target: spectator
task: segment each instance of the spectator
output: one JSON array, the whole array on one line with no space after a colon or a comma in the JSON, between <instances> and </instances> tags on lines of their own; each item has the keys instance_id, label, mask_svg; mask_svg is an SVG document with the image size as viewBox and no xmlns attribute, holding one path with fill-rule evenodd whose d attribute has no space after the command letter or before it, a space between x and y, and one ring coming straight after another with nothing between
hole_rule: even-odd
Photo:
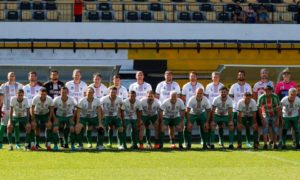
<instances>
[{"instance_id":1,"label":"spectator","mask_svg":"<svg viewBox=\"0 0 300 180\"><path fill-rule=\"evenodd\" d=\"M82 0L74 0L74 12L75 22L82 22L83 7L83 3Z\"/></svg>"},{"instance_id":2,"label":"spectator","mask_svg":"<svg viewBox=\"0 0 300 180\"><path fill-rule=\"evenodd\" d=\"M244 22L245 16L244 18L244 13L240 5L240 1L238 0L237 0L234 7L233 6L232 16L233 22L237 23L240 22Z\"/></svg>"},{"instance_id":3,"label":"spectator","mask_svg":"<svg viewBox=\"0 0 300 180\"><path fill-rule=\"evenodd\" d=\"M254 9L253 10L253 6L250 2L248 5L248 10L246 12L246 18L245 23L256 23L257 19L257 15Z\"/></svg>"},{"instance_id":4,"label":"spectator","mask_svg":"<svg viewBox=\"0 0 300 180\"><path fill-rule=\"evenodd\" d=\"M297 24L300 24L300 1L298 1L297 4L297 15L298 13L297 20Z\"/></svg>"},{"instance_id":5,"label":"spectator","mask_svg":"<svg viewBox=\"0 0 300 180\"><path fill-rule=\"evenodd\" d=\"M261 4L258 9L258 22L261 23L269 23L270 21L267 9L265 7L263 4Z\"/></svg>"}]
</instances>

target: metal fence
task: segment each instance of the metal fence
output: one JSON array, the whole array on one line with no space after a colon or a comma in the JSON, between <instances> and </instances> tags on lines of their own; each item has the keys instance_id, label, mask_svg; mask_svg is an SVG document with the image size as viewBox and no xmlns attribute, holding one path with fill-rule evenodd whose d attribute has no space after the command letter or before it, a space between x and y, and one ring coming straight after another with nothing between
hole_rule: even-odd
<instances>
[{"instance_id":1,"label":"metal fence","mask_svg":"<svg viewBox=\"0 0 300 180\"><path fill-rule=\"evenodd\" d=\"M196 3L188 3L184 2L174 3L126 2L86 2L83 6L82 22L138 22L161 23L246 23L297 23L299 18L297 5L294 4L270 3L263 4L264 10L260 10L261 4L253 4L252 7L254 11L249 10L249 7L247 3L239 4L243 11L237 12L234 3L226 4ZM41 3L41 5L35 5L34 2L28 2L29 4L6 2L0 4L0 21L27 21L52 22L70 22L74 21L74 12L72 3L52 3L54 2ZM251 22L248 15L254 12L255 12L254 17ZM235 16L240 12L240 17Z\"/></svg>"}]
</instances>

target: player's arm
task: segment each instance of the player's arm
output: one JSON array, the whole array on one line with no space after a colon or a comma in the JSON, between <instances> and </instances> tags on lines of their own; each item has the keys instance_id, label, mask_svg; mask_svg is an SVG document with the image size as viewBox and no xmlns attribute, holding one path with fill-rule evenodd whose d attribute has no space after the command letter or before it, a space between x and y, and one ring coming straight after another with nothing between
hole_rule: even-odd
<instances>
[{"instance_id":1,"label":"player's arm","mask_svg":"<svg viewBox=\"0 0 300 180\"><path fill-rule=\"evenodd\" d=\"M256 90L254 88L253 90L253 98L256 102L258 98L258 94Z\"/></svg>"},{"instance_id":2,"label":"player's arm","mask_svg":"<svg viewBox=\"0 0 300 180\"><path fill-rule=\"evenodd\" d=\"M142 119L141 121L142 111L139 109L138 108L136 112L137 116L137 119L138 129L140 129L142 125Z\"/></svg>"},{"instance_id":3,"label":"player's arm","mask_svg":"<svg viewBox=\"0 0 300 180\"><path fill-rule=\"evenodd\" d=\"M81 108L77 106L76 108L76 112L75 115L76 113L75 117L76 116L75 120L77 121L74 123L79 123L80 119Z\"/></svg>"},{"instance_id":4,"label":"player's arm","mask_svg":"<svg viewBox=\"0 0 300 180\"><path fill-rule=\"evenodd\" d=\"M30 108L27 108L26 112L27 110L27 118L26 116L27 120L27 123L30 123Z\"/></svg>"},{"instance_id":5,"label":"player's arm","mask_svg":"<svg viewBox=\"0 0 300 180\"><path fill-rule=\"evenodd\" d=\"M30 109L31 120L34 121L35 121L35 112L34 114L35 105L32 105Z\"/></svg>"},{"instance_id":6,"label":"player's arm","mask_svg":"<svg viewBox=\"0 0 300 180\"><path fill-rule=\"evenodd\" d=\"M232 117L233 108L231 107L229 107L228 110L228 117L229 121L232 121L233 120Z\"/></svg>"},{"instance_id":7,"label":"player's arm","mask_svg":"<svg viewBox=\"0 0 300 180\"><path fill-rule=\"evenodd\" d=\"M13 123L12 122L13 115L14 109L12 105L10 108L9 119L8 125L9 124Z\"/></svg>"},{"instance_id":8,"label":"player's arm","mask_svg":"<svg viewBox=\"0 0 300 180\"><path fill-rule=\"evenodd\" d=\"M55 118L54 111L54 106L50 106L49 109L50 115L49 113L48 121L51 122L51 119L54 118Z\"/></svg>"},{"instance_id":9,"label":"player's arm","mask_svg":"<svg viewBox=\"0 0 300 180\"><path fill-rule=\"evenodd\" d=\"M2 113L3 99L4 97L2 93L0 93L0 120L2 117Z\"/></svg>"},{"instance_id":10,"label":"player's arm","mask_svg":"<svg viewBox=\"0 0 300 180\"><path fill-rule=\"evenodd\" d=\"M298 109L298 118L299 116L298 122L300 125L300 106Z\"/></svg>"},{"instance_id":11,"label":"player's arm","mask_svg":"<svg viewBox=\"0 0 300 180\"><path fill-rule=\"evenodd\" d=\"M188 127L190 123L190 115L189 115L191 108L187 107L185 111L185 115L187 122Z\"/></svg>"},{"instance_id":12,"label":"player's arm","mask_svg":"<svg viewBox=\"0 0 300 180\"><path fill-rule=\"evenodd\" d=\"M216 109L216 106L213 105L212 107L211 114L212 117L211 118L212 122L214 122L214 113Z\"/></svg>"},{"instance_id":13,"label":"player's arm","mask_svg":"<svg viewBox=\"0 0 300 180\"><path fill-rule=\"evenodd\" d=\"M99 128L103 128L102 119L103 115L102 114L102 110L101 106L98 106L97 109L97 115L99 124Z\"/></svg>"}]
</instances>

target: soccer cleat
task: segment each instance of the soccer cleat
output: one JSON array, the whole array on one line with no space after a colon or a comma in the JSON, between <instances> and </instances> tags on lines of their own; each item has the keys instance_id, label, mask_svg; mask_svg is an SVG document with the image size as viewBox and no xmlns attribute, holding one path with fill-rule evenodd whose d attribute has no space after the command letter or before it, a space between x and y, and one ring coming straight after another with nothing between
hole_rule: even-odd
<instances>
[{"instance_id":1,"label":"soccer cleat","mask_svg":"<svg viewBox=\"0 0 300 180\"><path fill-rule=\"evenodd\" d=\"M22 147L18 144L15 145L16 150L22 149L20 148Z\"/></svg>"},{"instance_id":2,"label":"soccer cleat","mask_svg":"<svg viewBox=\"0 0 300 180\"><path fill-rule=\"evenodd\" d=\"M152 149L153 148L151 143L148 143L146 147L148 149Z\"/></svg>"},{"instance_id":3,"label":"soccer cleat","mask_svg":"<svg viewBox=\"0 0 300 180\"><path fill-rule=\"evenodd\" d=\"M286 150L287 149L286 145L282 145L281 148L281 150Z\"/></svg>"},{"instance_id":4,"label":"soccer cleat","mask_svg":"<svg viewBox=\"0 0 300 180\"><path fill-rule=\"evenodd\" d=\"M254 150L258 150L258 144L254 144Z\"/></svg>"},{"instance_id":5,"label":"soccer cleat","mask_svg":"<svg viewBox=\"0 0 300 180\"><path fill-rule=\"evenodd\" d=\"M107 148L112 148L112 144L109 143L107 144L106 145Z\"/></svg>"},{"instance_id":6,"label":"soccer cleat","mask_svg":"<svg viewBox=\"0 0 300 180\"><path fill-rule=\"evenodd\" d=\"M55 145L54 144L53 151L58 151L59 149L57 145Z\"/></svg>"},{"instance_id":7,"label":"soccer cleat","mask_svg":"<svg viewBox=\"0 0 300 180\"><path fill-rule=\"evenodd\" d=\"M274 143L273 148L274 149L278 149L278 145Z\"/></svg>"},{"instance_id":8,"label":"soccer cleat","mask_svg":"<svg viewBox=\"0 0 300 180\"><path fill-rule=\"evenodd\" d=\"M242 149L242 145L240 144L238 144L237 149L241 150Z\"/></svg>"},{"instance_id":9,"label":"soccer cleat","mask_svg":"<svg viewBox=\"0 0 300 180\"><path fill-rule=\"evenodd\" d=\"M64 148L63 138L59 138L60 146L62 148Z\"/></svg>"},{"instance_id":10,"label":"soccer cleat","mask_svg":"<svg viewBox=\"0 0 300 180\"><path fill-rule=\"evenodd\" d=\"M171 146L171 149L176 149L177 148L175 144L171 144L170 148Z\"/></svg>"},{"instance_id":11,"label":"soccer cleat","mask_svg":"<svg viewBox=\"0 0 300 180\"><path fill-rule=\"evenodd\" d=\"M36 146L36 149L42 149L42 147L38 144L36 144L35 148Z\"/></svg>"},{"instance_id":12,"label":"soccer cleat","mask_svg":"<svg viewBox=\"0 0 300 180\"><path fill-rule=\"evenodd\" d=\"M268 145L266 144L265 143L263 149L266 150L268 150Z\"/></svg>"},{"instance_id":13,"label":"soccer cleat","mask_svg":"<svg viewBox=\"0 0 300 180\"><path fill-rule=\"evenodd\" d=\"M191 144L189 143L187 144L186 145L186 149L189 149L187 150L191 149Z\"/></svg>"},{"instance_id":14,"label":"soccer cleat","mask_svg":"<svg viewBox=\"0 0 300 180\"><path fill-rule=\"evenodd\" d=\"M179 148L178 146L179 150L183 150L184 148L182 144L179 144Z\"/></svg>"},{"instance_id":15,"label":"soccer cleat","mask_svg":"<svg viewBox=\"0 0 300 180\"><path fill-rule=\"evenodd\" d=\"M139 144L139 149L142 150L144 149L144 144L140 143L142 144Z\"/></svg>"},{"instance_id":16,"label":"soccer cleat","mask_svg":"<svg viewBox=\"0 0 300 180\"><path fill-rule=\"evenodd\" d=\"M88 143L87 147L90 149L93 148L92 144Z\"/></svg>"},{"instance_id":17,"label":"soccer cleat","mask_svg":"<svg viewBox=\"0 0 300 180\"><path fill-rule=\"evenodd\" d=\"M71 151L76 151L76 149L75 145L71 145Z\"/></svg>"},{"instance_id":18,"label":"soccer cleat","mask_svg":"<svg viewBox=\"0 0 300 180\"><path fill-rule=\"evenodd\" d=\"M118 150L125 150L124 145L119 145Z\"/></svg>"},{"instance_id":19,"label":"soccer cleat","mask_svg":"<svg viewBox=\"0 0 300 180\"><path fill-rule=\"evenodd\" d=\"M211 150L214 150L215 148L214 144L211 144L210 147Z\"/></svg>"},{"instance_id":20,"label":"soccer cleat","mask_svg":"<svg viewBox=\"0 0 300 180\"><path fill-rule=\"evenodd\" d=\"M77 149L78 151L82 151L83 150L83 146L81 145L79 145Z\"/></svg>"},{"instance_id":21,"label":"soccer cleat","mask_svg":"<svg viewBox=\"0 0 300 180\"><path fill-rule=\"evenodd\" d=\"M155 144L154 147L154 149L160 149L160 144Z\"/></svg>"},{"instance_id":22,"label":"soccer cleat","mask_svg":"<svg viewBox=\"0 0 300 180\"><path fill-rule=\"evenodd\" d=\"M13 146L11 145L10 144L8 150L11 151L13 150Z\"/></svg>"},{"instance_id":23,"label":"soccer cleat","mask_svg":"<svg viewBox=\"0 0 300 180\"><path fill-rule=\"evenodd\" d=\"M65 149L69 149L69 144L64 144L63 148Z\"/></svg>"},{"instance_id":24,"label":"soccer cleat","mask_svg":"<svg viewBox=\"0 0 300 180\"><path fill-rule=\"evenodd\" d=\"M105 147L101 145L98 145L96 148L96 150L100 151L105 149Z\"/></svg>"},{"instance_id":25,"label":"soccer cleat","mask_svg":"<svg viewBox=\"0 0 300 180\"><path fill-rule=\"evenodd\" d=\"M208 148L207 144L203 144L203 145L202 149L205 150L209 149Z\"/></svg>"},{"instance_id":26,"label":"soccer cleat","mask_svg":"<svg viewBox=\"0 0 300 180\"><path fill-rule=\"evenodd\" d=\"M296 150L300 149L300 145L298 144L296 144L295 149L298 149Z\"/></svg>"},{"instance_id":27,"label":"soccer cleat","mask_svg":"<svg viewBox=\"0 0 300 180\"><path fill-rule=\"evenodd\" d=\"M252 147L251 143L247 142L246 141L246 145L248 148L252 148Z\"/></svg>"},{"instance_id":28,"label":"soccer cleat","mask_svg":"<svg viewBox=\"0 0 300 180\"><path fill-rule=\"evenodd\" d=\"M30 151L30 146L28 145L27 144L24 148L25 151Z\"/></svg>"},{"instance_id":29,"label":"soccer cleat","mask_svg":"<svg viewBox=\"0 0 300 180\"><path fill-rule=\"evenodd\" d=\"M47 151L51 151L51 143L49 141L46 145L46 147Z\"/></svg>"},{"instance_id":30,"label":"soccer cleat","mask_svg":"<svg viewBox=\"0 0 300 180\"><path fill-rule=\"evenodd\" d=\"M34 146L31 146L31 151L36 151L37 150L36 146L32 145ZM29 145L28 148L29 150Z\"/></svg>"},{"instance_id":31,"label":"soccer cleat","mask_svg":"<svg viewBox=\"0 0 300 180\"><path fill-rule=\"evenodd\" d=\"M234 150L234 148L233 144L230 144L228 148L228 149L233 150Z\"/></svg>"},{"instance_id":32,"label":"soccer cleat","mask_svg":"<svg viewBox=\"0 0 300 180\"><path fill-rule=\"evenodd\" d=\"M135 144L134 144L129 148L134 150L139 149L137 145Z\"/></svg>"}]
</instances>

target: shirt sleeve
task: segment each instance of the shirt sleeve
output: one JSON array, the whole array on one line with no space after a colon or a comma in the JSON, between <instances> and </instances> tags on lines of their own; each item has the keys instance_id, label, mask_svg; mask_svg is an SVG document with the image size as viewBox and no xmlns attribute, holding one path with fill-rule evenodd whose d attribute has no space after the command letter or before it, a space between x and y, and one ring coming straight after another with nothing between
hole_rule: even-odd
<instances>
[{"instance_id":1,"label":"shirt sleeve","mask_svg":"<svg viewBox=\"0 0 300 180\"><path fill-rule=\"evenodd\" d=\"M159 83L156 88L156 91L155 89L156 94L160 94L162 83Z\"/></svg>"},{"instance_id":2,"label":"shirt sleeve","mask_svg":"<svg viewBox=\"0 0 300 180\"><path fill-rule=\"evenodd\" d=\"M280 83L276 84L275 90L275 94L277 94L277 96L280 92Z\"/></svg>"}]
</instances>

